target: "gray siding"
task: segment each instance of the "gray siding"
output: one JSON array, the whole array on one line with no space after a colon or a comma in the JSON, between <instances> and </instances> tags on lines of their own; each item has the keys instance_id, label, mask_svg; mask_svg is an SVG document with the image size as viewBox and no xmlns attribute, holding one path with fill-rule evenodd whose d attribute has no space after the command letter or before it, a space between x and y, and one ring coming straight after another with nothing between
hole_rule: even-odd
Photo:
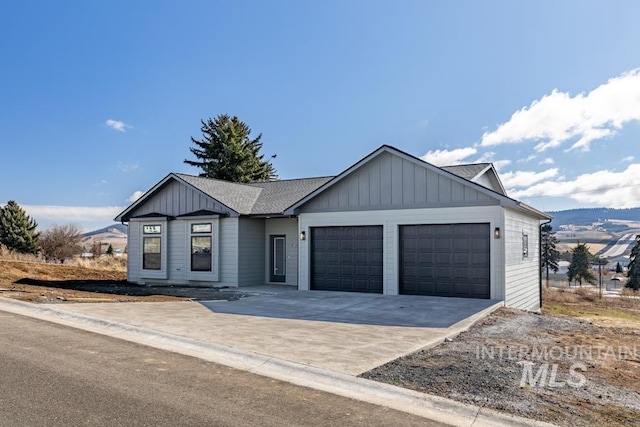
<instances>
[{"instance_id":1,"label":"gray siding","mask_svg":"<svg viewBox=\"0 0 640 427\"><path fill-rule=\"evenodd\" d=\"M387 152L384 152L359 169L301 207L302 213L368 210L403 209L420 208L498 205L498 200L453 179L449 176L425 165L405 159Z\"/></svg>"},{"instance_id":2,"label":"gray siding","mask_svg":"<svg viewBox=\"0 0 640 427\"><path fill-rule=\"evenodd\" d=\"M264 219L260 219L240 218L238 232L238 286L244 286L265 285L265 224Z\"/></svg>"},{"instance_id":3,"label":"gray siding","mask_svg":"<svg viewBox=\"0 0 640 427\"><path fill-rule=\"evenodd\" d=\"M221 218L219 224L219 241L220 258L219 256L220 280L218 285L225 286L231 286L236 287L239 285L238 280L238 267L239 269L238 256L239 251L238 244L238 232L239 218Z\"/></svg>"},{"instance_id":4,"label":"gray siding","mask_svg":"<svg viewBox=\"0 0 640 427\"><path fill-rule=\"evenodd\" d=\"M173 216L177 216L194 212L201 210L206 210L233 215L232 211L221 204L212 198L205 195L201 192L190 187L178 181L172 180L135 210L131 212L131 216L138 216L153 213L159 213Z\"/></svg>"},{"instance_id":5,"label":"gray siding","mask_svg":"<svg viewBox=\"0 0 640 427\"><path fill-rule=\"evenodd\" d=\"M539 287L539 221L505 208L505 231L504 235L505 241L505 304L511 307L529 310L538 310L540 302ZM523 257L523 234L528 236L528 257Z\"/></svg>"},{"instance_id":6,"label":"gray siding","mask_svg":"<svg viewBox=\"0 0 640 427\"><path fill-rule=\"evenodd\" d=\"M298 282L298 245L299 235L297 218L274 218L272 219L267 219L265 223L265 282L269 282L270 278L270 243L269 236L274 235L284 235L286 239L286 282L283 284L297 286Z\"/></svg>"},{"instance_id":7,"label":"gray siding","mask_svg":"<svg viewBox=\"0 0 640 427\"><path fill-rule=\"evenodd\" d=\"M140 282L140 274L142 267L142 243L140 237L140 223L132 221L128 226L127 255L127 280L136 283Z\"/></svg>"}]
</instances>

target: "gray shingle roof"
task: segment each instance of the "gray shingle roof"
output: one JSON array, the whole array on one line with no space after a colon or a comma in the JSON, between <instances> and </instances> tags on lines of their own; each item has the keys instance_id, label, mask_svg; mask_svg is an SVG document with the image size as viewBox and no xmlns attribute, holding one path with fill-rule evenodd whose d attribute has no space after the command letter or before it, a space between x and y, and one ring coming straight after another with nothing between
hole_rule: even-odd
<instances>
[{"instance_id":1,"label":"gray shingle roof","mask_svg":"<svg viewBox=\"0 0 640 427\"><path fill-rule=\"evenodd\" d=\"M322 177L259 182L243 184L176 173L175 175L196 188L242 215L256 215L279 214L283 213L285 209L326 183L334 177Z\"/></svg>"},{"instance_id":2,"label":"gray shingle roof","mask_svg":"<svg viewBox=\"0 0 640 427\"><path fill-rule=\"evenodd\" d=\"M473 164L465 164L449 166L444 166L440 168L458 176L464 179L471 180L477 176L481 172L491 165L490 163L477 163Z\"/></svg>"},{"instance_id":3,"label":"gray shingle roof","mask_svg":"<svg viewBox=\"0 0 640 427\"><path fill-rule=\"evenodd\" d=\"M251 213L256 214L282 213L286 209L324 184L334 177L316 177L314 178L308 178L251 183L247 185L261 188L262 190L256 202L253 206Z\"/></svg>"}]
</instances>

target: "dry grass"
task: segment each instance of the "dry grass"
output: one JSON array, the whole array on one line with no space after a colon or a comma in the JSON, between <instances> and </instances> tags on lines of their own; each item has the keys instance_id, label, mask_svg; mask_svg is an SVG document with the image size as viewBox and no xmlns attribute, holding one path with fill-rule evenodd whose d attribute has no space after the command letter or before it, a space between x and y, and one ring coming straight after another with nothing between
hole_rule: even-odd
<instances>
[{"instance_id":1,"label":"dry grass","mask_svg":"<svg viewBox=\"0 0 640 427\"><path fill-rule=\"evenodd\" d=\"M15 261L38 262L42 262L42 257L30 254L25 254L13 251L10 250L0 245L0 259L5 260Z\"/></svg>"},{"instance_id":2,"label":"dry grass","mask_svg":"<svg viewBox=\"0 0 640 427\"><path fill-rule=\"evenodd\" d=\"M84 268L95 270L126 272L127 266L127 256L122 256L118 257L112 256L103 256L91 259L83 258L77 258L73 261L68 264Z\"/></svg>"},{"instance_id":3,"label":"dry grass","mask_svg":"<svg viewBox=\"0 0 640 427\"><path fill-rule=\"evenodd\" d=\"M66 261L63 265L74 266L93 270L122 272L126 272L127 266L127 255L117 257L113 256L102 256L98 258L91 259L81 258L77 258L73 260ZM0 247L0 260L9 261L18 261L32 263L46 263L42 257L28 254L23 254L9 250L3 247Z\"/></svg>"},{"instance_id":4,"label":"dry grass","mask_svg":"<svg viewBox=\"0 0 640 427\"><path fill-rule=\"evenodd\" d=\"M640 323L640 298L636 298L640 293L625 289L620 296L599 298L598 289L587 288L560 289L543 289L543 312L566 315L573 317L584 317L593 320L605 321L609 323L628 322L635 324Z\"/></svg>"}]
</instances>

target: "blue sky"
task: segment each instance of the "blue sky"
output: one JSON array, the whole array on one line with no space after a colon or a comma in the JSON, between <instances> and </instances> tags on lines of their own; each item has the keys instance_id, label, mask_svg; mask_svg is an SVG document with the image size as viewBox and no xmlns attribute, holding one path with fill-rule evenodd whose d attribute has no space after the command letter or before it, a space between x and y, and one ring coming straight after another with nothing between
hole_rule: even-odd
<instances>
[{"instance_id":1,"label":"blue sky","mask_svg":"<svg viewBox=\"0 0 640 427\"><path fill-rule=\"evenodd\" d=\"M16 199L43 227L74 222L87 230L105 225L141 191L145 191L170 172L199 173L182 162L189 156L190 136L200 136L200 119L223 113L237 116L263 137L265 155L277 154L274 164L282 178L337 174L382 144L389 144L439 165L493 160L510 195L545 210L598 206L640 207L640 1L485 1L481 2L391 1L112 1L62 1L6 2L0 17L0 140L3 161L0 170L0 203Z\"/></svg>"}]
</instances>

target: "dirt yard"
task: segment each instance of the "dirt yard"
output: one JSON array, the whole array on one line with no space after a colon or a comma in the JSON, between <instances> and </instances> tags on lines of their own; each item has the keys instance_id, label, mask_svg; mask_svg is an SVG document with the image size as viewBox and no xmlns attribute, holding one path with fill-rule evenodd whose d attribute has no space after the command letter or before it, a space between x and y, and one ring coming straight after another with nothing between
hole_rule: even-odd
<instances>
[{"instance_id":1,"label":"dirt yard","mask_svg":"<svg viewBox=\"0 0 640 427\"><path fill-rule=\"evenodd\" d=\"M565 426L640 426L640 300L631 298L607 298L600 300L590 293L579 294L550 291L542 315L502 308L451 341L429 350L419 352L389 363L362 375L364 377L521 416Z\"/></svg>"},{"instance_id":2,"label":"dirt yard","mask_svg":"<svg viewBox=\"0 0 640 427\"><path fill-rule=\"evenodd\" d=\"M118 302L157 302L193 299L197 300L236 299L246 295L235 292L223 292L213 288L168 286L158 287L142 286L126 282L126 272L78 266L17 261L0 260L0 296L36 303Z\"/></svg>"}]
</instances>

